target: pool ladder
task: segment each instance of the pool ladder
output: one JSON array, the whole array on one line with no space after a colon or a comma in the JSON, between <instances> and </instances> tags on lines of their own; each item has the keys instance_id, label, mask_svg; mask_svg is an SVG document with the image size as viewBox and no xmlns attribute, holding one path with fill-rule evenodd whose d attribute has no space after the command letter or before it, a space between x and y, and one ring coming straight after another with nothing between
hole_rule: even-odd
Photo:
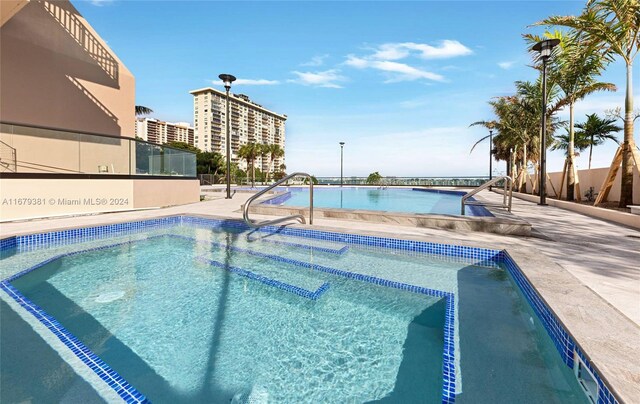
<instances>
[{"instance_id":1,"label":"pool ladder","mask_svg":"<svg viewBox=\"0 0 640 404\"><path fill-rule=\"evenodd\" d=\"M251 203L269 191L295 177L307 177L309 184L309 193L310 197L309 206L309 225L313 224L313 177L309 174L300 172L296 172L288 175L266 188L258 192L249 198L244 205L243 210L243 217L246 224L253 228L257 228L265 226L278 224L287 221L294 219L301 219L302 223L306 223L305 218L302 214L296 214L276 219L259 222L255 222L249 218L249 210Z\"/></svg>"},{"instance_id":2,"label":"pool ladder","mask_svg":"<svg viewBox=\"0 0 640 404\"><path fill-rule=\"evenodd\" d=\"M508 176L500 176L488 181L482 185L463 195L461 202L461 215L465 215L465 206L487 206L504 208L511 212L512 202L513 179ZM477 201L466 201L471 197L481 191L503 180L504 180L503 200L502 204L488 203Z\"/></svg>"}]
</instances>

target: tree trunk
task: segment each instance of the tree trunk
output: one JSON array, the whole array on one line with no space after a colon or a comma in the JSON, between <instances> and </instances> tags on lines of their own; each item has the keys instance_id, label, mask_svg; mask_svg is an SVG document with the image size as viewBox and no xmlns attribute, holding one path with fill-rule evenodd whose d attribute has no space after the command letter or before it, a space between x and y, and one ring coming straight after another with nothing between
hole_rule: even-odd
<instances>
[{"instance_id":1,"label":"tree trunk","mask_svg":"<svg viewBox=\"0 0 640 404\"><path fill-rule=\"evenodd\" d=\"M634 125L633 118L632 68L630 61L627 65L627 77L626 86L625 109L624 132L624 141L622 147L622 161L621 184L621 191L619 205L620 208L625 208L629 205L633 205L633 158L632 154L635 144L633 134Z\"/></svg>"},{"instance_id":2,"label":"tree trunk","mask_svg":"<svg viewBox=\"0 0 640 404\"><path fill-rule=\"evenodd\" d=\"M594 137L595 136L591 135L590 139L590 143L589 160L588 168L589 170L591 169L592 153Z\"/></svg>"},{"instance_id":3,"label":"tree trunk","mask_svg":"<svg viewBox=\"0 0 640 404\"><path fill-rule=\"evenodd\" d=\"M524 142L523 147L522 167L524 178L523 187L518 191L522 192L526 192L526 177L528 173L527 162L527 144L525 143Z\"/></svg>"},{"instance_id":4,"label":"tree trunk","mask_svg":"<svg viewBox=\"0 0 640 404\"><path fill-rule=\"evenodd\" d=\"M255 183L256 179L255 174L255 160L253 160L252 163L252 187L255 188Z\"/></svg>"},{"instance_id":5,"label":"tree trunk","mask_svg":"<svg viewBox=\"0 0 640 404\"><path fill-rule=\"evenodd\" d=\"M574 136L574 104L572 101L569 105L569 141L567 151L568 164L567 189L567 201L573 201L575 198L575 174L574 167L575 163Z\"/></svg>"}]
</instances>

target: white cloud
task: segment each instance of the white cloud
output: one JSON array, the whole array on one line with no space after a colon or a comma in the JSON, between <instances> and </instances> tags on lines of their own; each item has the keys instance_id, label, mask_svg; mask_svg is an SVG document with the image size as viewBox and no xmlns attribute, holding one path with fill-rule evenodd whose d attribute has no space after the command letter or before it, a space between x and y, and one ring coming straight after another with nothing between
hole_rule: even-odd
<instances>
[{"instance_id":1,"label":"white cloud","mask_svg":"<svg viewBox=\"0 0 640 404\"><path fill-rule=\"evenodd\" d=\"M405 58L409 56L415 51L416 56L423 59L442 59L468 55L473 54L472 50L455 40L443 40L436 46L425 44L411 42L397 43L388 43L380 45L375 51L371 58L382 60L396 60Z\"/></svg>"},{"instance_id":2,"label":"white cloud","mask_svg":"<svg viewBox=\"0 0 640 404\"><path fill-rule=\"evenodd\" d=\"M436 81L444 81L444 77L438 74L417 68L403 63L388 61L371 60L349 55L345 64L352 67L361 69L370 68L382 71L387 73L391 73L391 77L385 82L411 81L419 79L426 79Z\"/></svg>"},{"instance_id":3,"label":"white cloud","mask_svg":"<svg viewBox=\"0 0 640 404\"><path fill-rule=\"evenodd\" d=\"M115 0L90 0L90 2L92 5L97 6L99 7L113 2Z\"/></svg>"},{"instance_id":4,"label":"white cloud","mask_svg":"<svg viewBox=\"0 0 640 404\"><path fill-rule=\"evenodd\" d=\"M300 66L320 66L324 64L325 59L329 57L328 53L323 55L317 55L312 57L310 61L300 64Z\"/></svg>"},{"instance_id":5,"label":"white cloud","mask_svg":"<svg viewBox=\"0 0 640 404\"><path fill-rule=\"evenodd\" d=\"M233 83L236 85L247 85L251 86L272 85L276 85L280 84L280 82L276 80L258 79L238 79ZM217 82L215 82L215 84L220 84Z\"/></svg>"},{"instance_id":6,"label":"white cloud","mask_svg":"<svg viewBox=\"0 0 640 404\"><path fill-rule=\"evenodd\" d=\"M498 66L503 69L506 70L507 70L514 66L515 62L516 61L504 61L506 62L502 62L498 63Z\"/></svg>"},{"instance_id":7,"label":"white cloud","mask_svg":"<svg viewBox=\"0 0 640 404\"><path fill-rule=\"evenodd\" d=\"M317 72L301 72L297 71L291 72L297 76L297 78L289 81L289 82L318 87L333 88L342 88L342 86L337 83L346 80L346 78L339 74L339 70L335 69Z\"/></svg>"},{"instance_id":8,"label":"white cloud","mask_svg":"<svg viewBox=\"0 0 640 404\"><path fill-rule=\"evenodd\" d=\"M397 43L386 43L388 44L383 44L378 47L375 52L371 57L376 59L389 60L396 60L404 58L409 56L409 52L407 48L403 44Z\"/></svg>"}]
</instances>

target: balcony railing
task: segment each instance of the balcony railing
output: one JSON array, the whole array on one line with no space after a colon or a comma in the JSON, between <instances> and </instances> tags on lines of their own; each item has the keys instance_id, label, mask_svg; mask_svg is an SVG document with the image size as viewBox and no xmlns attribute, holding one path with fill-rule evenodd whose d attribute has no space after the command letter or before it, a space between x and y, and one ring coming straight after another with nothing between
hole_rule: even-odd
<instances>
[{"instance_id":1,"label":"balcony railing","mask_svg":"<svg viewBox=\"0 0 640 404\"><path fill-rule=\"evenodd\" d=\"M196 177L196 153L126 137L104 135L29 126L0 122L0 141L16 149L15 174L91 174L132 176L133 175L158 176Z\"/></svg>"}]
</instances>

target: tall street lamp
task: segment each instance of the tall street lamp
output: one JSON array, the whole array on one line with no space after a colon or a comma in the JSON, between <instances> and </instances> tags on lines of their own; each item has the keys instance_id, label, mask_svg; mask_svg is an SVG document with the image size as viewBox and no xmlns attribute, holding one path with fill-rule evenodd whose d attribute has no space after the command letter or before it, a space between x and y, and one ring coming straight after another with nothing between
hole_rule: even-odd
<instances>
[{"instance_id":1,"label":"tall street lamp","mask_svg":"<svg viewBox=\"0 0 640 404\"><path fill-rule=\"evenodd\" d=\"M340 183L341 188L343 185L343 150L345 142L339 142L339 143L341 147L341 168Z\"/></svg>"},{"instance_id":2,"label":"tall street lamp","mask_svg":"<svg viewBox=\"0 0 640 404\"><path fill-rule=\"evenodd\" d=\"M489 129L490 134L489 139L490 139L489 146L490 150L489 157L489 181L493 180L492 179L492 163L494 150L493 147L493 143L492 139L493 129ZM489 187L490 192L492 188L491 186L490 186Z\"/></svg>"},{"instance_id":3,"label":"tall street lamp","mask_svg":"<svg viewBox=\"0 0 640 404\"><path fill-rule=\"evenodd\" d=\"M541 146L540 167L539 190L540 200L538 205L546 205L546 131L546 117L547 95L546 70L547 61L551 55L553 48L560 43L560 39L547 39L539 42L533 46L532 50L539 52L543 63L543 67L542 72L543 76L542 87L542 116L541 123L542 127L541 134Z\"/></svg>"},{"instance_id":4,"label":"tall street lamp","mask_svg":"<svg viewBox=\"0 0 640 404\"><path fill-rule=\"evenodd\" d=\"M229 107L230 101L230 93L231 83L236 80L235 76L228 74L220 74L219 77L223 82L224 86L226 90L226 113L225 117L226 125L226 157L227 161L226 168L226 199L231 199L231 189L230 185L231 181L231 177L230 173L231 169L231 162L230 127Z\"/></svg>"}]
</instances>

